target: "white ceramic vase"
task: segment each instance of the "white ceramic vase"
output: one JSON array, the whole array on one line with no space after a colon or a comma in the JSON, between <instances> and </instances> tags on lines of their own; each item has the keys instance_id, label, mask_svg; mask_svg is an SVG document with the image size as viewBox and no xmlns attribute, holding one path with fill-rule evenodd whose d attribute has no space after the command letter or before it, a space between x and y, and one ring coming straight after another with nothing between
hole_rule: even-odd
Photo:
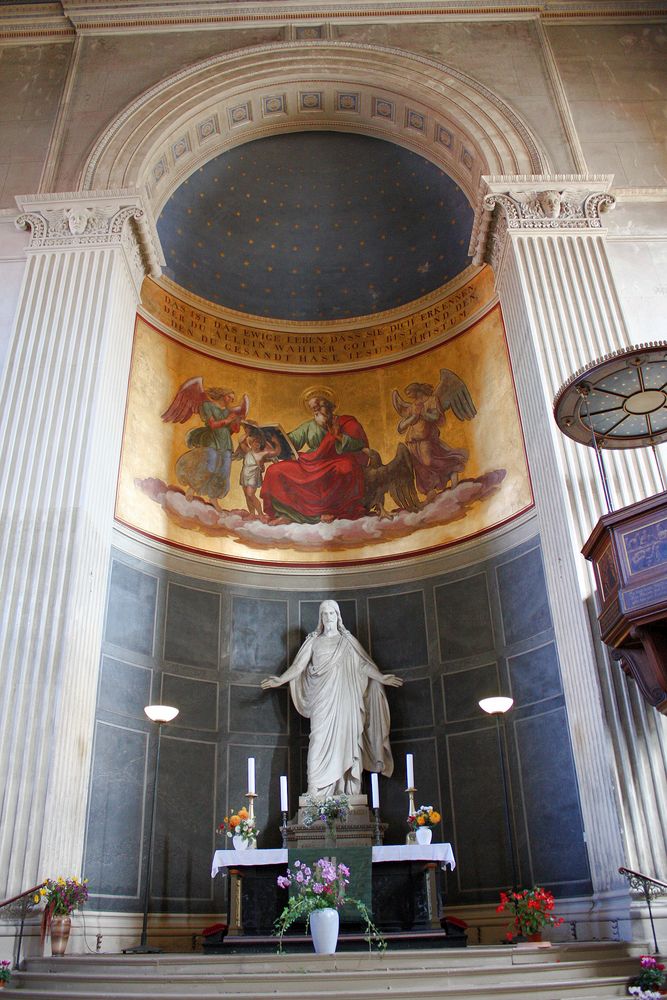
<instances>
[{"instance_id":1,"label":"white ceramic vase","mask_svg":"<svg viewBox=\"0 0 667 1000\"><path fill-rule=\"evenodd\" d=\"M239 851L257 848L256 840L246 840L241 835L235 834L232 839L234 850Z\"/></svg>"},{"instance_id":2,"label":"white ceramic vase","mask_svg":"<svg viewBox=\"0 0 667 1000\"><path fill-rule=\"evenodd\" d=\"M427 845L431 843L432 837L432 829L429 827L423 826L416 829L416 839L419 844L423 845Z\"/></svg>"},{"instance_id":3,"label":"white ceramic vase","mask_svg":"<svg viewBox=\"0 0 667 1000\"><path fill-rule=\"evenodd\" d=\"M334 954L336 950L339 928L339 913L334 907L313 910L310 915L310 929L315 953L321 954Z\"/></svg>"}]
</instances>

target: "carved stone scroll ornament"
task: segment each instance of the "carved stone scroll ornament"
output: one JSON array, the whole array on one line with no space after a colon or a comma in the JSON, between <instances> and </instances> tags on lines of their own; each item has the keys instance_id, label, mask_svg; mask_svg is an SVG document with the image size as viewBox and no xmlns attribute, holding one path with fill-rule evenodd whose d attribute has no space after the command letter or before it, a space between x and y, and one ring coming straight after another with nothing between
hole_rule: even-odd
<instances>
[{"instance_id":1,"label":"carved stone scroll ornament","mask_svg":"<svg viewBox=\"0 0 667 1000\"><path fill-rule=\"evenodd\" d=\"M518 231L538 233L559 230L594 230L603 228L601 214L615 205L614 196L604 192L585 192L563 188L549 188L541 190L529 190L501 193L495 192L485 195L482 203L484 216L479 225L479 236L473 263L488 262L496 271L500 262L506 239L507 232Z\"/></svg>"}]
</instances>

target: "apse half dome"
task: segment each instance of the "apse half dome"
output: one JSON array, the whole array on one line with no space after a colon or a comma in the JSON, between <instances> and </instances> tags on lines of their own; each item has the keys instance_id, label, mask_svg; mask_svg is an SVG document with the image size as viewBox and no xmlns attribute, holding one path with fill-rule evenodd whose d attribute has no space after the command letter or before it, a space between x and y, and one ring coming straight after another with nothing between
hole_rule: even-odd
<instances>
[{"instance_id":1,"label":"apse half dome","mask_svg":"<svg viewBox=\"0 0 667 1000\"><path fill-rule=\"evenodd\" d=\"M225 152L197 170L170 197L159 216L158 229L167 263L165 274L183 288L215 304L247 314L287 321L330 321L378 313L409 303L451 281L470 263L468 250L474 214L461 188L435 165L419 155L385 141L346 133L304 132L263 138Z\"/></svg>"}]
</instances>

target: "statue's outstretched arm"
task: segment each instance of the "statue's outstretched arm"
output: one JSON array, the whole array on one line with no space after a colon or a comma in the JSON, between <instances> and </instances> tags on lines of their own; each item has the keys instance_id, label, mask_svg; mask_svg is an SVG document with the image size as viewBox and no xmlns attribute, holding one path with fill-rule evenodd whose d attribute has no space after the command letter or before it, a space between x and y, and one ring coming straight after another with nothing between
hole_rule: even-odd
<instances>
[{"instance_id":1,"label":"statue's outstretched arm","mask_svg":"<svg viewBox=\"0 0 667 1000\"><path fill-rule=\"evenodd\" d=\"M377 681L384 686L398 687L402 686L404 682L403 679L393 674L383 674L378 669L370 660L369 665L370 669L367 668L367 673L369 677Z\"/></svg>"},{"instance_id":2,"label":"statue's outstretched arm","mask_svg":"<svg viewBox=\"0 0 667 1000\"><path fill-rule=\"evenodd\" d=\"M261 681L261 687L265 690L281 686L297 678L306 668L310 660L312 645L312 635L309 635L299 650L291 666L280 676L272 675L266 678Z\"/></svg>"}]
</instances>

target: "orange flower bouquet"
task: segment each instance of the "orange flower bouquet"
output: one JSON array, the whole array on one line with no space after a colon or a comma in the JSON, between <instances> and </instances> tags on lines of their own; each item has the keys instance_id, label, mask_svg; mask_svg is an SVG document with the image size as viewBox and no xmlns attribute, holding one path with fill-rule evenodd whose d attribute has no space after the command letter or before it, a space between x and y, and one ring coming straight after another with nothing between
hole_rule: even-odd
<instances>
[{"instance_id":1,"label":"orange flower bouquet","mask_svg":"<svg viewBox=\"0 0 667 1000\"><path fill-rule=\"evenodd\" d=\"M422 827L434 827L441 821L441 815L431 806L420 805L416 812L408 817L408 825L411 830L416 830Z\"/></svg>"},{"instance_id":2,"label":"orange flower bouquet","mask_svg":"<svg viewBox=\"0 0 667 1000\"><path fill-rule=\"evenodd\" d=\"M242 807L239 811L232 812L229 816L225 816L223 820L219 825L216 832L221 835L225 834L229 838L233 838L237 837L241 838L243 848L247 848L256 846L256 829L254 819L251 819L246 808Z\"/></svg>"}]
</instances>

